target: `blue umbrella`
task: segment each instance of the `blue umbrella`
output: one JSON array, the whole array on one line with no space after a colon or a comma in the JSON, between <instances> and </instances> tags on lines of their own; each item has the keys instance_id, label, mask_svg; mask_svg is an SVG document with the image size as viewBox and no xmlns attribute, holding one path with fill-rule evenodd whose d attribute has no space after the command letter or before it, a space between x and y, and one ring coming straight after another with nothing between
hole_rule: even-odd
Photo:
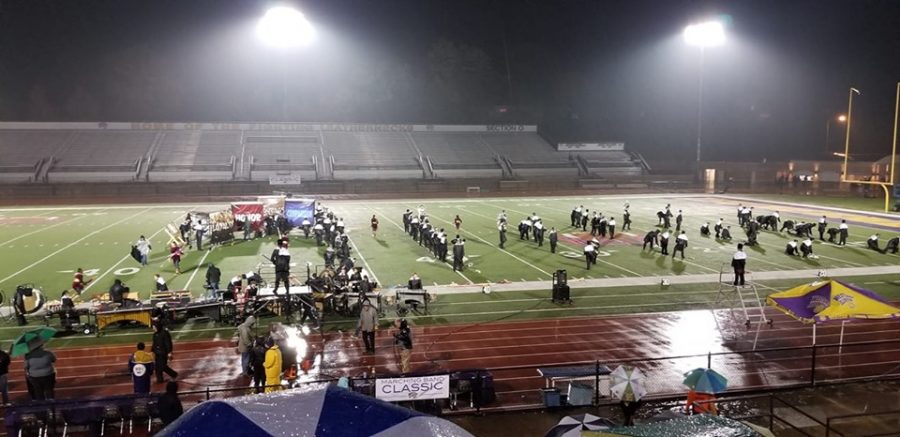
<instances>
[{"instance_id":1,"label":"blue umbrella","mask_svg":"<svg viewBox=\"0 0 900 437\"><path fill-rule=\"evenodd\" d=\"M686 373L682 384L697 392L716 394L726 391L727 385L727 380L725 377L711 369L705 368L697 368Z\"/></svg>"},{"instance_id":2,"label":"blue umbrella","mask_svg":"<svg viewBox=\"0 0 900 437\"><path fill-rule=\"evenodd\" d=\"M430 436L455 437L472 437L472 435L449 421L420 413L334 386L329 386L324 389L304 392L296 390L204 402L192 408L177 420L161 431L158 436L219 437L225 435L240 435L246 437L291 435L306 436L353 437L377 435L381 437L426 437Z\"/></svg>"}]
</instances>

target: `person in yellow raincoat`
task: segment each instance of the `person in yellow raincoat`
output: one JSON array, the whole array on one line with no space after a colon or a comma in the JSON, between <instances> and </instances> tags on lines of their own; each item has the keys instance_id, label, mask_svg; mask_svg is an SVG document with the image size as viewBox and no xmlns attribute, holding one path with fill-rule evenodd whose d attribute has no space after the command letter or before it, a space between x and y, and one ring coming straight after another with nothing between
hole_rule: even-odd
<instances>
[{"instance_id":1,"label":"person in yellow raincoat","mask_svg":"<svg viewBox=\"0 0 900 437\"><path fill-rule=\"evenodd\" d=\"M282 366L282 355L280 349L275 341L270 338L267 341L268 350L266 351L264 365L266 377L266 386L265 391L266 393L273 392L280 390Z\"/></svg>"}]
</instances>

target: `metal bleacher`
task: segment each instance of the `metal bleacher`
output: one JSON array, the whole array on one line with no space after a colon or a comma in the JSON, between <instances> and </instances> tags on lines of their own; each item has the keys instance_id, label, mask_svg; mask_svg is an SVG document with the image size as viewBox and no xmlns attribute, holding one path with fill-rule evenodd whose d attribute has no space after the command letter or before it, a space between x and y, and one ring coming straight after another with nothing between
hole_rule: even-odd
<instances>
[{"instance_id":1,"label":"metal bleacher","mask_svg":"<svg viewBox=\"0 0 900 437\"><path fill-rule=\"evenodd\" d=\"M47 179L52 182L89 181L105 182L133 180L143 157L147 154L157 135L155 131L86 131L76 130L67 140L65 144L52 158Z\"/></svg>"},{"instance_id":2,"label":"metal bleacher","mask_svg":"<svg viewBox=\"0 0 900 437\"><path fill-rule=\"evenodd\" d=\"M503 175L501 166L495 161L496 153L485 144L479 133L426 133L414 132L410 136L423 154L430 160L436 177L450 178L493 177L499 178Z\"/></svg>"},{"instance_id":3,"label":"metal bleacher","mask_svg":"<svg viewBox=\"0 0 900 437\"><path fill-rule=\"evenodd\" d=\"M281 184L295 184L302 180L521 178L549 176L576 177L636 176L649 169L639 155L622 150L592 151L559 151L532 126L362 125L356 124L270 123L51 123L0 122L0 183L44 182L197 181L268 181Z\"/></svg>"},{"instance_id":4,"label":"metal bleacher","mask_svg":"<svg viewBox=\"0 0 900 437\"><path fill-rule=\"evenodd\" d=\"M325 153L332 157L333 175L335 179L355 179L422 178L423 170L418 160L420 154L405 132L323 132Z\"/></svg>"},{"instance_id":5,"label":"metal bleacher","mask_svg":"<svg viewBox=\"0 0 900 437\"><path fill-rule=\"evenodd\" d=\"M244 134L244 152L251 164L250 180L268 180L271 176L286 175L297 175L303 178L315 179L317 175L317 167L323 163L323 153L321 145L321 137L316 133L253 132Z\"/></svg>"},{"instance_id":6,"label":"metal bleacher","mask_svg":"<svg viewBox=\"0 0 900 437\"><path fill-rule=\"evenodd\" d=\"M57 131L12 131L0 131L0 178L0 182L12 183L33 181L39 171L39 167L63 146L70 133Z\"/></svg>"},{"instance_id":7,"label":"metal bleacher","mask_svg":"<svg viewBox=\"0 0 900 437\"><path fill-rule=\"evenodd\" d=\"M578 176L578 166L567 152L559 152L551 145L536 133L503 133L501 134L482 134L481 136L488 145L499 154L508 158L512 167L518 176L549 175Z\"/></svg>"},{"instance_id":8,"label":"metal bleacher","mask_svg":"<svg viewBox=\"0 0 900 437\"><path fill-rule=\"evenodd\" d=\"M234 163L241 150L240 141L240 132L205 132L197 130L184 130L180 131L163 131L150 159L149 181L180 181L185 180L202 181L233 180Z\"/></svg>"}]
</instances>

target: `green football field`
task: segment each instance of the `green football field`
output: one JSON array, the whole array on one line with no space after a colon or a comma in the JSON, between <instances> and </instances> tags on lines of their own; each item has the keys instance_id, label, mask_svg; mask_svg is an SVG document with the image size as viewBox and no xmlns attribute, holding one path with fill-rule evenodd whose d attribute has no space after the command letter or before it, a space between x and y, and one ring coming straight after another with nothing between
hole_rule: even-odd
<instances>
[{"instance_id":1,"label":"green football field","mask_svg":"<svg viewBox=\"0 0 900 437\"><path fill-rule=\"evenodd\" d=\"M405 282L416 271L428 288L440 291L429 316L419 317L419 323L477 322L507 318L529 318L706 308L716 298L718 274L730 260L736 243L745 237L736 222L737 199L714 196L631 195L627 196L480 198L410 200L324 201L323 205L345 219L357 264L364 266L384 289ZM153 274L162 273L172 289L189 289L196 295L202 294L206 263L213 262L221 268L223 285L232 276L255 269L272 252L274 237L188 251L182 262L182 274L177 275L167 258L165 225L179 221L189 210L214 211L229 207L224 204L103 205L82 207L0 208L0 288L9 297L19 284L35 284L51 299L59 299L60 292L70 287L73 271L80 266L92 280L84 295L103 294L117 277L146 298L154 283ZM784 219L813 221L824 213L833 227L844 217L850 224L850 240L846 247L815 241L816 260L784 255L787 234L762 231L759 246L749 249L748 269L759 277L781 271L783 276L755 280L763 294L809 281L817 270L849 272L846 278L895 299L900 298L900 285L892 268L900 263L899 255L878 253L865 248L865 239L878 231L882 244L900 232L900 220L894 217L871 217L860 213L834 211L797 203L770 204L754 198L754 216L778 210ZM422 205L434 225L445 228L452 239L457 233L451 222L457 214L464 221L458 235L466 239L466 264L463 272L454 272L449 264L440 262L402 231L402 213ZM685 261L640 249L644 233L657 227L656 212L668 203L684 212L684 227L690 239ZM570 227L569 213L577 205L615 217L619 224L615 240L602 239L598 264L587 271L581 249L589 233ZM551 255L548 242L541 248L533 241L520 241L515 226L523 217L537 213L547 226L559 229L560 243L557 253ZM324 249L293 231L291 248L296 276L305 277L307 260L314 270L321 267ZM576 305L562 308L547 302L552 272L566 269ZM719 216L732 226L732 243L699 236L699 226L706 221L712 226ZM153 244L150 265L143 268L128 255L131 246L143 233ZM510 221L506 249L498 248L497 215L505 209ZM513 288L517 290L486 295L477 293L450 294L454 289L469 290L489 283L494 289ZM659 287L659 278L699 278L705 275L703 282ZM633 221L632 230L621 231L623 204L629 202ZM368 228L373 214L381 221L377 237ZM637 285L625 281L641 277L653 279ZM883 267L877 271L861 269Z\"/></svg>"}]
</instances>

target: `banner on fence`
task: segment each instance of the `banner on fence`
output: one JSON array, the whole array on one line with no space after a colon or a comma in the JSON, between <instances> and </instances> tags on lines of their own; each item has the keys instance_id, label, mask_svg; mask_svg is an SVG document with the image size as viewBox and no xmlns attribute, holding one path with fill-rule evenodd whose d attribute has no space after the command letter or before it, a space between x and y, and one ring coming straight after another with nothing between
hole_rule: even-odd
<instances>
[{"instance_id":1,"label":"banner on fence","mask_svg":"<svg viewBox=\"0 0 900 437\"><path fill-rule=\"evenodd\" d=\"M263 203L257 202L236 202L231 204L231 210L235 221L240 222L242 226L245 221L250 221L252 230L257 231L261 230L263 226L264 216L264 207Z\"/></svg>"},{"instance_id":2,"label":"banner on fence","mask_svg":"<svg viewBox=\"0 0 900 437\"><path fill-rule=\"evenodd\" d=\"M599 143L579 142L577 143L558 143L557 146L558 151L624 151L625 146L625 142L609 142Z\"/></svg>"},{"instance_id":3,"label":"banner on fence","mask_svg":"<svg viewBox=\"0 0 900 437\"><path fill-rule=\"evenodd\" d=\"M449 398L450 379L450 375L433 375L429 376L408 377L400 378L382 378L376 379L376 398L382 400L391 402L415 400L430 399L444 399Z\"/></svg>"},{"instance_id":4,"label":"banner on fence","mask_svg":"<svg viewBox=\"0 0 900 437\"><path fill-rule=\"evenodd\" d=\"M285 199L284 213L285 217L292 226L300 226L304 219L308 219L310 223L314 223L315 203L315 199Z\"/></svg>"},{"instance_id":5,"label":"banner on fence","mask_svg":"<svg viewBox=\"0 0 900 437\"><path fill-rule=\"evenodd\" d=\"M274 175L269 177L269 185L301 185L301 175Z\"/></svg>"},{"instance_id":6,"label":"banner on fence","mask_svg":"<svg viewBox=\"0 0 900 437\"><path fill-rule=\"evenodd\" d=\"M257 198L258 202L262 203L264 207L264 214L268 216L280 215L284 215L284 210L285 196L258 196Z\"/></svg>"}]
</instances>

